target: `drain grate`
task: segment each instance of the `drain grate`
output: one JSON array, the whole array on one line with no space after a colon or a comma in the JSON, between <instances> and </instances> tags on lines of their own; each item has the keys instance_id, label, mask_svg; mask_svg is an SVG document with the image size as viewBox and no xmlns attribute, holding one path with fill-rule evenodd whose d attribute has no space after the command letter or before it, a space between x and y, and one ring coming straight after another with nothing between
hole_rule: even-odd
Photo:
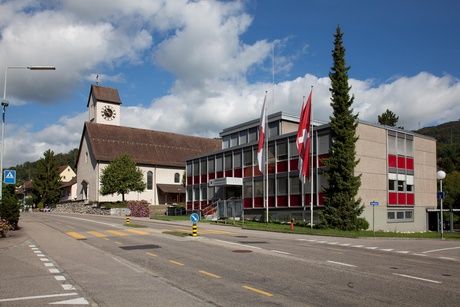
<instances>
[{"instance_id":1,"label":"drain grate","mask_svg":"<svg viewBox=\"0 0 460 307\"><path fill-rule=\"evenodd\" d=\"M120 246L121 249L126 250L140 250L151 249L155 249L160 248L160 246L152 244L147 244L149 245L140 245L124 246Z\"/></svg>"},{"instance_id":2,"label":"drain grate","mask_svg":"<svg viewBox=\"0 0 460 307\"><path fill-rule=\"evenodd\" d=\"M234 250L231 252L238 253L250 253L253 251L249 250Z\"/></svg>"}]
</instances>

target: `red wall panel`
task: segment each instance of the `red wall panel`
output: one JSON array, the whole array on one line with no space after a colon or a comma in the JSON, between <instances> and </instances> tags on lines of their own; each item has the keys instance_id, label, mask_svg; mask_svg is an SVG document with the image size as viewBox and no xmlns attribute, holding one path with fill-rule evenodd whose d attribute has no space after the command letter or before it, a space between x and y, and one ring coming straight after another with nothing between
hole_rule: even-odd
<instances>
[{"instance_id":1,"label":"red wall panel","mask_svg":"<svg viewBox=\"0 0 460 307\"><path fill-rule=\"evenodd\" d=\"M415 194L409 193L405 195L407 196L407 205L414 205L414 195Z\"/></svg>"},{"instance_id":2,"label":"red wall panel","mask_svg":"<svg viewBox=\"0 0 460 307\"><path fill-rule=\"evenodd\" d=\"M259 166L255 166L253 167L254 171L254 177L257 176L262 176L262 171L261 173L258 167Z\"/></svg>"},{"instance_id":3,"label":"red wall panel","mask_svg":"<svg viewBox=\"0 0 460 307\"><path fill-rule=\"evenodd\" d=\"M297 207L301 206L301 199L300 195L291 195L290 198L290 207Z\"/></svg>"},{"instance_id":4,"label":"red wall panel","mask_svg":"<svg viewBox=\"0 0 460 307\"><path fill-rule=\"evenodd\" d=\"M388 204L392 205L396 205L398 203L397 200L397 193L393 192L389 192L388 195Z\"/></svg>"},{"instance_id":5,"label":"red wall panel","mask_svg":"<svg viewBox=\"0 0 460 307\"><path fill-rule=\"evenodd\" d=\"M243 169L244 177L251 177L252 175L252 167L246 167Z\"/></svg>"},{"instance_id":6,"label":"red wall panel","mask_svg":"<svg viewBox=\"0 0 460 307\"><path fill-rule=\"evenodd\" d=\"M288 205L288 197L286 196L278 196L277 199L277 206L280 207L287 207Z\"/></svg>"},{"instance_id":7,"label":"red wall panel","mask_svg":"<svg viewBox=\"0 0 460 307\"><path fill-rule=\"evenodd\" d=\"M406 205L406 194L404 193L398 193L398 205Z\"/></svg>"},{"instance_id":8,"label":"red wall panel","mask_svg":"<svg viewBox=\"0 0 460 307\"><path fill-rule=\"evenodd\" d=\"M278 162L277 165L277 172L284 172L288 171L288 161L281 161L283 162Z\"/></svg>"},{"instance_id":9,"label":"red wall panel","mask_svg":"<svg viewBox=\"0 0 460 307\"><path fill-rule=\"evenodd\" d=\"M256 197L258 198L254 198L254 208L262 208L263 206L263 198L261 197Z\"/></svg>"},{"instance_id":10,"label":"red wall panel","mask_svg":"<svg viewBox=\"0 0 460 307\"><path fill-rule=\"evenodd\" d=\"M215 173L209 173L208 176L209 180L216 178L215 177Z\"/></svg>"},{"instance_id":11,"label":"red wall panel","mask_svg":"<svg viewBox=\"0 0 460 307\"><path fill-rule=\"evenodd\" d=\"M392 168L396 168L397 166L396 160L397 160L396 156L394 155L388 155L388 166Z\"/></svg>"},{"instance_id":12,"label":"red wall panel","mask_svg":"<svg viewBox=\"0 0 460 307\"><path fill-rule=\"evenodd\" d=\"M252 208L252 198L246 198L243 200L243 204L244 208Z\"/></svg>"},{"instance_id":13,"label":"red wall panel","mask_svg":"<svg viewBox=\"0 0 460 307\"><path fill-rule=\"evenodd\" d=\"M192 209L192 202L187 202L187 211L191 211Z\"/></svg>"},{"instance_id":14,"label":"red wall panel","mask_svg":"<svg viewBox=\"0 0 460 307\"><path fill-rule=\"evenodd\" d=\"M206 183L207 181L207 175L201 175L201 183Z\"/></svg>"},{"instance_id":15,"label":"red wall panel","mask_svg":"<svg viewBox=\"0 0 460 307\"><path fill-rule=\"evenodd\" d=\"M242 169L240 168L238 168L234 170L234 177L236 177L241 178L242 176Z\"/></svg>"},{"instance_id":16,"label":"red wall panel","mask_svg":"<svg viewBox=\"0 0 460 307\"><path fill-rule=\"evenodd\" d=\"M414 159L412 158L406 158L406 168L409 170L414 170Z\"/></svg>"},{"instance_id":17,"label":"red wall panel","mask_svg":"<svg viewBox=\"0 0 460 307\"><path fill-rule=\"evenodd\" d=\"M192 185L192 177L190 176L188 177L187 178L187 185Z\"/></svg>"},{"instance_id":18,"label":"red wall panel","mask_svg":"<svg viewBox=\"0 0 460 307\"><path fill-rule=\"evenodd\" d=\"M223 172L221 171L216 173L216 178L222 178L223 176Z\"/></svg>"},{"instance_id":19,"label":"red wall panel","mask_svg":"<svg viewBox=\"0 0 460 307\"><path fill-rule=\"evenodd\" d=\"M225 177L232 177L232 170L228 170L226 171L225 172Z\"/></svg>"},{"instance_id":20,"label":"red wall panel","mask_svg":"<svg viewBox=\"0 0 460 307\"><path fill-rule=\"evenodd\" d=\"M273 196L269 196L268 198L269 208L274 207L275 207L275 197Z\"/></svg>"},{"instance_id":21,"label":"red wall panel","mask_svg":"<svg viewBox=\"0 0 460 307\"><path fill-rule=\"evenodd\" d=\"M193 179L193 184L199 184L199 176L194 176Z\"/></svg>"},{"instance_id":22,"label":"red wall panel","mask_svg":"<svg viewBox=\"0 0 460 307\"><path fill-rule=\"evenodd\" d=\"M290 160L289 163L290 170L293 171L298 169L298 159L292 159L294 160Z\"/></svg>"},{"instance_id":23,"label":"red wall panel","mask_svg":"<svg viewBox=\"0 0 460 307\"><path fill-rule=\"evenodd\" d=\"M406 160L404 156L398 156L397 161L397 167L403 169L407 168L406 167L406 163L405 165Z\"/></svg>"}]
</instances>

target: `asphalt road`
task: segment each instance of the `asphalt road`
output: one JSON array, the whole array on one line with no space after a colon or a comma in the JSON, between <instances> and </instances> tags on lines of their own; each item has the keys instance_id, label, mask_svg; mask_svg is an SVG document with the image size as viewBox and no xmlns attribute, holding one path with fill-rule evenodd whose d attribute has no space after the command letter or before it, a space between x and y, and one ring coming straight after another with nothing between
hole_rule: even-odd
<instances>
[{"instance_id":1,"label":"asphalt road","mask_svg":"<svg viewBox=\"0 0 460 307\"><path fill-rule=\"evenodd\" d=\"M199 224L199 237L178 237L164 231L192 231L189 222L164 222L133 218L134 223L148 226L144 228L125 227L121 218L80 215L59 215L51 213L26 213L21 218L22 230L15 232L6 240L0 240L0 306L44 306L52 303L101 306L244 306L253 305L286 306L457 306L460 299L460 241L434 240L357 239L309 236L251 231L225 226Z\"/></svg>"}]
</instances>

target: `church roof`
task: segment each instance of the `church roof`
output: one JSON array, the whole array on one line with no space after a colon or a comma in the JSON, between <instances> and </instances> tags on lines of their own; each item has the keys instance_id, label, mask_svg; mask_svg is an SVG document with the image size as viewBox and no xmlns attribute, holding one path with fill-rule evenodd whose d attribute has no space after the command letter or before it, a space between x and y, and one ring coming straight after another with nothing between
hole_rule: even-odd
<instances>
[{"instance_id":1,"label":"church roof","mask_svg":"<svg viewBox=\"0 0 460 307\"><path fill-rule=\"evenodd\" d=\"M221 140L190 136L167 132L149 130L86 122L81 141L86 133L89 144L89 148L97 161L109 162L123 154L128 154L137 164L181 167L185 167L186 161L191 158L217 151L221 149Z\"/></svg>"},{"instance_id":2,"label":"church roof","mask_svg":"<svg viewBox=\"0 0 460 307\"><path fill-rule=\"evenodd\" d=\"M112 88L108 87L104 87L96 85L91 85L91 89L89 95L87 104L87 108L89 106L90 98L93 97L93 101L109 102L110 103L117 104L121 104L121 100L117 89Z\"/></svg>"}]
</instances>

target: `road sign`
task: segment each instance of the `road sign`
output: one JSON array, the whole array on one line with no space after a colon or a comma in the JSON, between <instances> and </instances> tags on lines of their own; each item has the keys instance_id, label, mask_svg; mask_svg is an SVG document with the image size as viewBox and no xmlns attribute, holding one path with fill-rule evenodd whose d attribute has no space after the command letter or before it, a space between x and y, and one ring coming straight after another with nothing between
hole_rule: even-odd
<instances>
[{"instance_id":1,"label":"road sign","mask_svg":"<svg viewBox=\"0 0 460 307\"><path fill-rule=\"evenodd\" d=\"M379 202L375 201L371 201L370 204L372 206L378 206L379 204Z\"/></svg>"},{"instance_id":2,"label":"road sign","mask_svg":"<svg viewBox=\"0 0 460 307\"><path fill-rule=\"evenodd\" d=\"M444 199L446 194L445 192L437 192L437 199L438 199L441 200L439 199Z\"/></svg>"},{"instance_id":3,"label":"road sign","mask_svg":"<svg viewBox=\"0 0 460 307\"><path fill-rule=\"evenodd\" d=\"M196 224L200 219L199 215L196 213L192 213L190 216L190 221L194 224Z\"/></svg>"},{"instance_id":4,"label":"road sign","mask_svg":"<svg viewBox=\"0 0 460 307\"><path fill-rule=\"evenodd\" d=\"M4 172L3 176L4 180L3 180L5 184L16 184L16 171L14 170L4 170Z\"/></svg>"}]
</instances>

